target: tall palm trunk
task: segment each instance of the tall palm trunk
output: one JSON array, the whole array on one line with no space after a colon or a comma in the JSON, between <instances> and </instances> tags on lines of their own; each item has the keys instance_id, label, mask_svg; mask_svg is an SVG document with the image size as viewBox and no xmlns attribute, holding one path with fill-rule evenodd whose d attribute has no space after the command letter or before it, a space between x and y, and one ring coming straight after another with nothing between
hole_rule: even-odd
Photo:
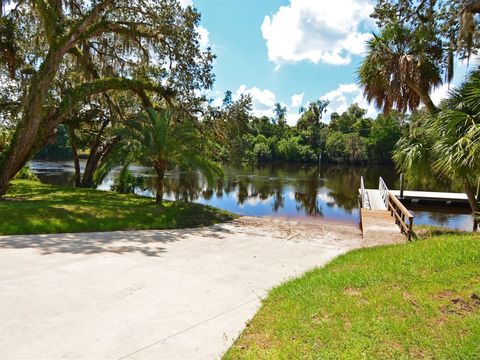
<instances>
[{"instance_id":1,"label":"tall palm trunk","mask_svg":"<svg viewBox=\"0 0 480 360\"><path fill-rule=\"evenodd\" d=\"M155 169L157 174L156 195L156 203L160 205L161 205L163 200L164 184L164 179L165 167L161 165L160 166L156 166Z\"/></svg>"},{"instance_id":2,"label":"tall palm trunk","mask_svg":"<svg viewBox=\"0 0 480 360\"><path fill-rule=\"evenodd\" d=\"M480 208L474 192L473 187L470 182L469 179L464 179L463 181L466 194L473 213L476 215L480 215Z\"/></svg>"}]
</instances>

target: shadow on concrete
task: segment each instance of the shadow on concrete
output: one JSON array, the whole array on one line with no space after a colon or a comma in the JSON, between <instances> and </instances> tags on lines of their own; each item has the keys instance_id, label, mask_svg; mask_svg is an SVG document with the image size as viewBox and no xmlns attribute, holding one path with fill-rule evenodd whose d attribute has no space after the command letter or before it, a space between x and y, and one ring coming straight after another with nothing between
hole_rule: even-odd
<instances>
[{"instance_id":1,"label":"shadow on concrete","mask_svg":"<svg viewBox=\"0 0 480 360\"><path fill-rule=\"evenodd\" d=\"M0 236L0 249L24 249L29 248L39 250L42 255L46 255L58 253L80 254L87 255L103 253L115 253L119 254L136 253L155 257L167 252L167 250L163 245L170 243L181 241L190 235L200 236L205 238L218 239L224 238L226 234L232 233L231 231L222 227L216 226L193 229L171 230L124 231L96 233L75 233L55 234L21 235Z\"/></svg>"}]
</instances>

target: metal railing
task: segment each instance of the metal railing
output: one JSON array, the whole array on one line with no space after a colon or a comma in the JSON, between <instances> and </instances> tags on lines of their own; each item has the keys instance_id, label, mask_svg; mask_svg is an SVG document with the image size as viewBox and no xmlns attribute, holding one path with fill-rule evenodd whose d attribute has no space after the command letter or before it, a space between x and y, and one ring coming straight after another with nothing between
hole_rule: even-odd
<instances>
[{"instance_id":1,"label":"metal railing","mask_svg":"<svg viewBox=\"0 0 480 360\"><path fill-rule=\"evenodd\" d=\"M389 195L389 190L384 181L382 177L380 177L379 180L379 189L382 199L384 203L388 210L388 204L389 198L388 193Z\"/></svg>"},{"instance_id":2,"label":"metal railing","mask_svg":"<svg viewBox=\"0 0 480 360\"><path fill-rule=\"evenodd\" d=\"M365 189L363 176L361 176L360 183L360 198L359 196L360 203L360 207L363 208L370 209L370 203L368 195L368 193Z\"/></svg>"}]
</instances>

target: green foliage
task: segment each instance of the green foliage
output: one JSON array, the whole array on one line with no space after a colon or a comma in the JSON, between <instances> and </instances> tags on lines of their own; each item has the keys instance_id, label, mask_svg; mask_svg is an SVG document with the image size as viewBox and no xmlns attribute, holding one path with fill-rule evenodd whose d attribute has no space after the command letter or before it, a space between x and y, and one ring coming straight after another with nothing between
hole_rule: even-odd
<instances>
[{"instance_id":1,"label":"green foliage","mask_svg":"<svg viewBox=\"0 0 480 360\"><path fill-rule=\"evenodd\" d=\"M479 114L480 92L480 68L471 73L467 81L457 89L453 91L445 103L445 107L437 114L423 116L414 124L410 136L402 138L399 142L393 156L399 170L406 173L408 180L412 183L420 183L432 178L441 179L445 181L462 181L473 212L479 212L480 210L473 188L480 172L480 118Z\"/></svg>"},{"instance_id":2,"label":"green foliage","mask_svg":"<svg viewBox=\"0 0 480 360\"><path fill-rule=\"evenodd\" d=\"M224 357L225 360L236 359L477 359L480 349L480 281L480 236L472 234L442 236L406 244L379 247L353 251L334 260L324 267L311 271L272 290L264 301L259 311Z\"/></svg>"},{"instance_id":3,"label":"green foliage","mask_svg":"<svg viewBox=\"0 0 480 360\"><path fill-rule=\"evenodd\" d=\"M159 208L152 199L140 196L87 189L55 186L23 180L14 180L4 201L0 202L0 235L21 234L83 232L103 231L168 229L206 226L234 219L234 215L225 211L204 205L181 202L164 202L163 207Z\"/></svg>"},{"instance_id":4,"label":"green foliage","mask_svg":"<svg viewBox=\"0 0 480 360\"><path fill-rule=\"evenodd\" d=\"M12 133L11 129L1 126L0 127L0 154L6 150L8 145L9 145L12 138L13 133Z\"/></svg>"},{"instance_id":5,"label":"green foliage","mask_svg":"<svg viewBox=\"0 0 480 360\"><path fill-rule=\"evenodd\" d=\"M113 181L113 185L111 186L111 190L122 194L126 194L133 193L137 187L143 188L144 182L144 177L137 177L132 174L128 169L128 167L124 167L119 174L115 175Z\"/></svg>"},{"instance_id":6,"label":"green foliage","mask_svg":"<svg viewBox=\"0 0 480 360\"><path fill-rule=\"evenodd\" d=\"M122 140L115 153L110 155L114 161L107 163L111 166L118 165L119 162L126 167L133 162L137 162L143 165L151 167L157 173L157 202L161 204L163 195L163 179L165 171L174 166L178 166L184 169L198 169L203 173L209 185L213 185L215 179L224 175L221 166L203 154L209 144L207 140L197 129L192 118L179 118L171 111L163 109L157 112L152 108L148 108L146 112L127 122L127 127L118 132ZM106 173L105 169L101 169L102 174Z\"/></svg>"},{"instance_id":7,"label":"green foliage","mask_svg":"<svg viewBox=\"0 0 480 360\"><path fill-rule=\"evenodd\" d=\"M461 86L453 91L445 103L445 107L436 116L425 115L416 122L409 137L402 138L394 154L394 159L399 169L405 172L411 181L416 181L425 176L441 177L447 180L456 180L460 178L475 178L480 173L480 118L479 114L480 92L480 68L471 73L467 81Z\"/></svg>"},{"instance_id":8,"label":"green foliage","mask_svg":"<svg viewBox=\"0 0 480 360\"><path fill-rule=\"evenodd\" d=\"M14 179L19 180L39 181L38 177L37 176L28 166L25 166L16 174Z\"/></svg>"},{"instance_id":9,"label":"green foliage","mask_svg":"<svg viewBox=\"0 0 480 360\"><path fill-rule=\"evenodd\" d=\"M53 143L47 145L37 154L36 158L41 159L48 159L52 160L63 159L68 159L72 158L72 152L67 132L65 125L60 125L57 129Z\"/></svg>"},{"instance_id":10,"label":"green foliage","mask_svg":"<svg viewBox=\"0 0 480 360\"><path fill-rule=\"evenodd\" d=\"M398 119L393 116L386 116L380 115L375 121L371 123L371 128L367 143L367 151L369 160L376 163L382 163L391 162L392 153L396 144L400 138L402 134Z\"/></svg>"},{"instance_id":11,"label":"green foliage","mask_svg":"<svg viewBox=\"0 0 480 360\"><path fill-rule=\"evenodd\" d=\"M283 114L282 107L277 105L273 110L276 115L272 120L267 117L256 117L251 114L251 99L245 96L234 102L227 93L224 105L219 108L210 108L210 112L202 122L203 132L208 134L213 142L218 144L217 149L210 156L223 162L240 164L271 161L316 163L320 154L325 161L344 163L360 163L367 162L378 163L391 161L390 154L402 130L403 116L393 111L386 121L381 115L376 121L366 117L366 111L354 103L342 114L333 113L329 124L322 123L322 118L329 102L324 100L314 101L301 110L301 114L296 126L280 125L276 119Z\"/></svg>"},{"instance_id":12,"label":"green foliage","mask_svg":"<svg viewBox=\"0 0 480 360\"><path fill-rule=\"evenodd\" d=\"M274 146L272 145L268 138L261 134L260 134L256 137L252 139L252 143L254 144L253 149L253 157L256 162L266 162L272 160L272 156L271 145Z\"/></svg>"},{"instance_id":13,"label":"green foliage","mask_svg":"<svg viewBox=\"0 0 480 360\"><path fill-rule=\"evenodd\" d=\"M325 152L328 159L335 162L358 163L363 162L367 160L366 143L364 139L356 133L343 133L334 131L329 134L326 143Z\"/></svg>"},{"instance_id":14,"label":"green foliage","mask_svg":"<svg viewBox=\"0 0 480 360\"><path fill-rule=\"evenodd\" d=\"M277 153L280 159L290 162L312 162L316 161L316 156L312 148L307 145L302 144L302 140L300 136L293 136L286 139L281 139L278 144Z\"/></svg>"},{"instance_id":15,"label":"green foliage","mask_svg":"<svg viewBox=\"0 0 480 360\"><path fill-rule=\"evenodd\" d=\"M376 106L388 113L392 109L396 109L402 112L409 110L413 111L418 108L421 102L428 107L431 112L435 112L435 107L429 96L431 90L442 83L442 71L439 63L442 56L442 48L431 29L413 29L397 23L385 25L379 35L375 35L367 44L367 52L358 72L359 80L364 88L364 94L369 102L374 102Z\"/></svg>"}]
</instances>

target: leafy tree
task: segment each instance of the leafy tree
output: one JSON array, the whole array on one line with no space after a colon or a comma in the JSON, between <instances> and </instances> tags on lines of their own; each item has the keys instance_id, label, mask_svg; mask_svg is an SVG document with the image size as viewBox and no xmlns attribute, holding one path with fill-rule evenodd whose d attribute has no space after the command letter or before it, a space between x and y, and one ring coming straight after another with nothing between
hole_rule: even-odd
<instances>
[{"instance_id":1,"label":"leafy tree","mask_svg":"<svg viewBox=\"0 0 480 360\"><path fill-rule=\"evenodd\" d=\"M199 169L205 176L209 184L213 186L214 178L223 176L223 172L220 166L203 155L202 151L206 145L206 140L198 131L191 119L180 120L175 118L171 112L164 110L157 112L149 107L146 114L142 114L132 120L128 121L128 127L123 131L121 148L122 150L124 166L134 162L153 168L157 176L156 199L157 204L162 204L164 189L164 176L166 171L173 166L179 166L186 169Z\"/></svg>"},{"instance_id":2,"label":"leafy tree","mask_svg":"<svg viewBox=\"0 0 480 360\"><path fill-rule=\"evenodd\" d=\"M19 114L13 138L7 149L0 154L0 196L5 194L10 180L24 165L54 134L54 130L74 112L78 105L93 95L116 91L129 91L138 95L144 105L154 102L176 102L193 107L199 105L195 90L210 87L213 81L211 70L213 56L209 50L200 51L199 36L196 30L200 16L192 7L182 8L177 0L146 1L109 0L89 1L73 0L68 2L52 1L35 1L31 2L6 0L2 4L11 4L6 11L2 5L1 21L0 76L7 74L16 85L15 113Z\"/></svg>"},{"instance_id":3,"label":"leafy tree","mask_svg":"<svg viewBox=\"0 0 480 360\"><path fill-rule=\"evenodd\" d=\"M364 87L364 93L368 101L372 101L387 114L393 108L403 112L417 109L422 101L430 112L434 113L438 110L428 94L433 88L442 84L441 71L439 64L443 55L443 49L432 29L424 28L412 30L399 24L390 24L381 30L380 35L375 35L368 43L367 54L363 60L358 73L360 82Z\"/></svg>"},{"instance_id":4,"label":"leafy tree","mask_svg":"<svg viewBox=\"0 0 480 360\"><path fill-rule=\"evenodd\" d=\"M286 122L287 108L281 104L277 102L274 106L275 122L281 127L285 126Z\"/></svg>"},{"instance_id":5,"label":"leafy tree","mask_svg":"<svg viewBox=\"0 0 480 360\"><path fill-rule=\"evenodd\" d=\"M371 129L367 142L367 147L368 157L370 161L378 163L386 163L391 162L391 158L395 145L403 134L398 120L393 113L387 116L379 115L376 120L372 122Z\"/></svg>"},{"instance_id":6,"label":"leafy tree","mask_svg":"<svg viewBox=\"0 0 480 360\"><path fill-rule=\"evenodd\" d=\"M478 52L480 37L477 29L480 19L477 15L480 11L480 1L476 0L378 0L372 15L381 30L393 25L398 25L413 32L422 33L428 33L430 37L434 37L443 50L442 54L438 58L438 63L447 81L451 81L454 71L454 56L464 59Z\"/></svg>"},{"instance_id":7,"label":"leafy tree","mask_svg":"<svg viewBox=\"0 0 480 360\"><path fill-rule=\"evenodd\" d=\"M365 140L356 133L343 133L332 131L326 141L325 151L328 158L332 161L337 162L357 163L367 161L366 150L366 145Z\"/></svg>"},{"instance_id":8,"label":"leafy tree","mask_svg":"<svg viewBox=\"0 0 480 360\"><path fill-rule=\"evenodd\" d=\"M270 148L266 142L257 142L254 146L253 153L255 160L259 162L263 162L271 160L272 154Z\"/></svg>"},{"instance_id":9,"label":"leafy tree","mask_svg":"<svg viewBox=\"0 0 480 360\"><path fill-rule=\"evenodd\" d=\"M250 122L252 117L251 113L252 109L252 100L251 96L242 94L238 100L232 102L228 102L221 108L210 107L208 113L204 118L202 123L204 131L211 134L211 135L221 148L218 153L223 154L219 160L228 163L234 163L241 164L250 144L249 139L245 136L250 133ZM228 91L227 93L225 97L228 97Z\"/></svg>"},{"instance_id":10,"label":"leafy tree","mask_svg":"<svg viewBox=\"0 0 480 360\"><path fill-rule=\"evenodd\" d=\"M314 151L307 145L301 144L302 140L300 136L293 136L293 137L281 139L278 143L277 151L280 158L287 161L292 162L311 162L317 160Z\"/></svg>"},{"instance_id":11,"label":"leafy tree","mask_svg":"<svg viewBox=\"0 0 480 360\"><path fill-rule=\"evenodd\" d=\"M331 115L330 128L335 131L343 132L347 133L348 132L352 132L354 129L354 125L360 120L362 120L367 111L359 107L357 103L353 103L347 110L347 111L340 115L334 113Z\"/></svg>"},{"instance_id":12,"label":"leafy tree","mask_svg":"<svg viewBox=\"0 0 480 360\"><path fill-rule=\"evenodd\" d=\"M427 177L438 177L452 182L457 181L462 182L472 210L475 214L480 211L478 203L474 193L474 183L480 172L480 119L479 115L480 93L480 68L472 72L465 84L452 92L443 109L437 115L425 116L422 120L424 126L416 127L409 137L402 138L399 142L394 154L394 159L400 171L404 171L410 181L417 182Z\"/></svg>"},{"instance_id":13,"label":"leafy tree","mask_svg":"<svg viewBox=\"0 0 480 360\"><path fill-rule=\"evenodd\" d=\"M303 107L300 110L301 116L297 124L297 128L304 130L307 134L308 141L310 145L313 149L318 157L322 154L322 146L323 142L321 136L321 130L323 126L321 122L324 114L329 104L329 100L323 100L319 99L310 103L307 108Z\"/></svg>"}]
</instances>

